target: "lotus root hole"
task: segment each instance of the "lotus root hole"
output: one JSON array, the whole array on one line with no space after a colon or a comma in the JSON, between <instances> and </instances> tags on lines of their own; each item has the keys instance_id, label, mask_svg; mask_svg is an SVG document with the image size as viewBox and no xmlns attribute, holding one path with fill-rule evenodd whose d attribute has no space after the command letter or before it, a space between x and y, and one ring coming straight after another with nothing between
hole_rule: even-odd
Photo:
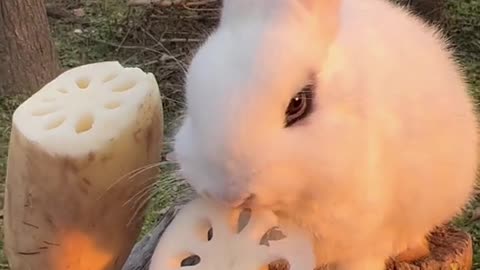
<instances>
[{"instance_id":1,"label":"lotus root hole","mask_svg":"<svg viewBox=\"0 0 480 270\"><path fill-rule=\"evenodd\" d=\"M86 114L79 119L78 120L75 126L75 130L78 134L86 132L92 129L94 121L94 117L90 114Z\"/></svg>"},{"instance_id":2,"label":"lotus root hole","mask_svg":"<svg viewBox=\"0 0 480 270\"><path fill-rule=\"evenodd\" d=\"M129 90L134 87L137 83L136 81L131 80L119 85L114 87L112 91L115 92L124 92Z\"/></svg>"},{"instance_id":3,"label":"lotus root hole","mask_svg":"<svg viewBox=\"0 0 480 270\"><path fill-rule=\"evenodd\" d=\"M261 245L270 246L270 241L278 241L283 239L287 237L286 236L278 227L274 227L265 232L265 233L262 237L259 244Z\"/></svg>"},{"instance_id":4,"label":"lotus root hole","mask_svg":"<svg viewBox=\"0 0 480 270\"><path fill-rule=\"evenodd\" d=\"M113 102L109 102L104 105L104 106L106 109L110 109L110 110L118 108L121 105L120 102L116 101L111 101Z\"/></svg>"},{"instance_id":5,"label":"lotus root hole","mask_svg":"<svg viewBox=\"0 0 480 270\"><path fill-rule=\"evenodd\" d=\"M63 116L58 118L57 118L47 123L46 128L47 130L51 130L57 128L62 125L65 121L65 117Z\"/></svg>"},{"instance_id":6,"label":"lotus root hole","mask_svg":"<svg viewBox=\"0 0 480 270\"><path fill-rule=\"evenodd\" d=\"M42 107L44 108L39 108L33 111L32 114L34 116L44 116L52 113L56 111L56 108L54 107Z\"/></svg>"},{"instance_id":7,"label":"lotus root hole","mask_svg":"<svg viewBox=\"0 0 480 270\"><path fill-rule=\"evenodd\" d=\"M90 80L87 78L81 78L77 80L76 79L76 83L78 87L80 90L84 90L88 88L90 84Z\"/></svg>"},{"instance_id":8,"label":"lotus root hole","mask_svg":"<svg viewBox=\"0 0 480 270\"><path fill-rule=\"evenodd\" d=\"M246 227L249 222L251 218L251 209L247 208L245 208L240 211L237 222L237 233L239 233Z\"/></svg>"},{"instance_id":9,"label":"lotus root hole","mask_svg":"<svg viewBox=\"0 0 480 270\"><path fill-rule=\"evenodd\" d=\"M103 80L104 83L108 82L114 79L118 76L118 73L110 73L112 74L108 74Z\"/></svg>"},{"instance_id":10,"label":"lotus root hole","mask_svg":"<svg viewBox=\"0 0 480 270\"><path fill-rule=\"evenodd\" d=\"M266 265L261 266L259 269L260 270L279 269L286 270L290 270L290 264L287 260L283 259L277 259L279 260L275 260Z\"/></svg>"},{"instance_id":11,"label":"lotus root hole","mask_svg":"<svg viewBox=\"0 0 480 270\"><path fill-rule=\"evenodd\" d=\"M184 258L180 263L180 267L185 267L198 265L201 261L201 258L197 255L191 255L189 256Z\"/></svg>"}]
</instances>

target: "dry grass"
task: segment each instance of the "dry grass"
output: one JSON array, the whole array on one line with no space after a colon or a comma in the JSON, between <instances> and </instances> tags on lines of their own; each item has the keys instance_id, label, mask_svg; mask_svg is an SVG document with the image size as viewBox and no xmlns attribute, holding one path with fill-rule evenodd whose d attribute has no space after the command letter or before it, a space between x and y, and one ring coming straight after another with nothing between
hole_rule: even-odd
<instances>
[{"instance_id":1,"label":"dry grass","mask_svg":"<svg viewBox=\"0 0 480 270\"><path fill-rule=\"evenodd\" d=\"M125 4L120 4L115 1L102 1L101 5L92 1L92 3L74 5L70 8L84 8L89 18L80 18L67 25L58 20L52 22L64 66L69 67L104 60L117 60L127 66L137 66L146 71L154 73L159 84L163 96L167 120L176 119L180 115L183 104L183 76L193 52L206 37L217 22L219 9L215 4L211 4L197 6L171 7L156 8L152 7L138 7L126 8ZM168 131L173 130L169 125ZM167 121L168 124L176 121Z\"/></svg>"}]
</instances>

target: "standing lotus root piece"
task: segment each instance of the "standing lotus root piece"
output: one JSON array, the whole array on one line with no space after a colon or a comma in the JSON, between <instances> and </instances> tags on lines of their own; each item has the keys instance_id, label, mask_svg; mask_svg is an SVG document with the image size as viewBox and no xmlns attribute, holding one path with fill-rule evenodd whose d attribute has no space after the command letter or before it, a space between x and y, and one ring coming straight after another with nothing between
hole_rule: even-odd
<instances>
[{"instance_id":1,"label":"standing lotus root piece","mask_svg":"<svg viewBox=\"0 0 480 270\"><path fill-rule=\"evenodd\" d=\"M289 270L313 270L315 266L315 261L311 239L309 235L288 224L282 224L275 214L265 210L233 209L223 207L202 199L198 199L191 202L184 207L166 229L159 241L152 258L149 270L176 270L180 269L211 270L252 270L267 269L268 265L277 262L288 262Z\"/></svg>"},{"instance_id":2,"label":"standing lotus root piece","mask_svg":"<svg viewBox=\"0 0 480 270\"><path fill-rule=\"evenodd\" d=\"M5 203L5 251L12 269L85 270L104 270L119 269L127 257L139 234L143 219L143 211L148 201L150 188L154 181L155 170L141 170L159 161L163 136L163 117L160 93L154 76L136 68L125 68L116 62L102 62L78 67L65 72L46 85L17 108L13 116L12 130L9 151Z\"/></svg>"}]
</instances>

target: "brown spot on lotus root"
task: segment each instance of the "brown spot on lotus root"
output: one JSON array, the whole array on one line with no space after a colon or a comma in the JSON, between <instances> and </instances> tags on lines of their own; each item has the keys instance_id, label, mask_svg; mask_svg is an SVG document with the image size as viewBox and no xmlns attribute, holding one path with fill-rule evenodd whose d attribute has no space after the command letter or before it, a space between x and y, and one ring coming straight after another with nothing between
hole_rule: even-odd
<instances>
[{"instance_id":1,"label":"brown spot on lotus root","mask_svg":"<svg viewBox=\"0 0 480 270\"><path fill-rule=\"evenodd\" d=\"M83 185L79 185L79 188L81 192L85 195L88 195L89 191L87 187Z\"/></svg>"},{"instance_id":2,"label":"brown spot on lotus root","mask_svg":"<svg viewBox=\"0 0 480 270\"><path fill-rule=\"evenodd\" d=\"M73 159L68 157L65 157L62 161L62 166L66 169L64 170L68 173L65 177L64 175L65 178L69 176L70 173L73 174L75 174L79 171L79 167L78 167Z\"/></svg>"},{"instance_id":3,"label":"brown spot on lotus root","mask_svg":"<svg viewBox=\"0 0 480 270\"><path fill-rule=\"evenodd\" d=\"M89 162L93 162L95 158L96 155L94 154L96 153L90 152L88 154L88 160Z\"/></svg>"},{"instance_id":4,"label":"brown spot on lotus root","mask_svg":"<svg viewBox=\"0 0 480 270\"><path fill-rule=\"evenodd\" d=\"M83 176L82 181L88 185L89 187L91 184L91 182L88 178L84 177Z\"/></svg>"},{"instance_id":5,"label":"brown spot on lotus root","mask_svg":"<svg viewBox=\"0 0 480 270\"><path fill-rule=\"evenodd\" d=\"M49 227L54 229L55 231L57 227L54 221L52 216L48 213L46 212L45 211L44 216L46 222L49 226Z\"/></svg>"},{"instance_id":6,"label":"brown spot on lotus root","mask_svg":"<svg viewBox=\"0 0 480 270\"><path fill-rule=\"evenodd\" d=\"M150 154L151 146L151 145L156 142L152 142L152 140L154 129L153 131L154 125L152 125L147 129L146 136L146 150L147 154Z\"/></svg>"},{"instance_id":7,"label":"brown spot on lotus root","mask_svg":"<svg viewBox=\"0 0 480 270\"><path fill-rule=\"evenodd\" d=\"M107 162L113 158L113 155L112 154L109 154L101 156L100 160L102 163L106 163Z\"/></svg>"}]
</instances>

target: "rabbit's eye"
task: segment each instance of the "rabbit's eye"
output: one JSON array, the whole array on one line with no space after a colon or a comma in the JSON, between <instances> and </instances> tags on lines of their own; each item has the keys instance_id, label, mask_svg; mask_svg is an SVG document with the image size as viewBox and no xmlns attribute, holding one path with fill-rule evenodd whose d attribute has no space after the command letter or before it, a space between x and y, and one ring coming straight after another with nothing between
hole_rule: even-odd
<instances>
[{"instance_id":1,"label":"rabbit's eye","mask_svg":"<svg viewBox=\"0 0 480 270\"><path fill-rule=\"evenodd\" d=\"M285 126L288 127L307 116L311 112L312 102L312 91L313 85L308 85L298 93L291 99L286 111L286 117Z\"/></svg>"}]
</instances>

